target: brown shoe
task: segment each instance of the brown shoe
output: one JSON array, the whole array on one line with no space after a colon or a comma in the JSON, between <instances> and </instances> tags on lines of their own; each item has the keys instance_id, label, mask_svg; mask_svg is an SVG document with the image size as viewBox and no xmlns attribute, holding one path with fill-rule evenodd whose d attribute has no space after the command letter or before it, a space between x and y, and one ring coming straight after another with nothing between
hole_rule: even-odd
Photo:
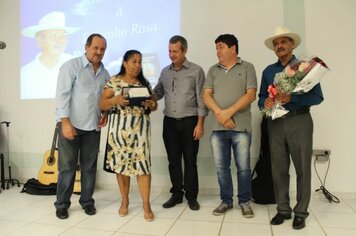
<instances>
[{"instance_id":1,"label":"brown shoe","mask_svg":"<svg viewBox=\"0 0 356 236\"><path fill-rule=\"evenodd\" d=\"M254 213L250 204L250 202L246 202L248 203L240 204L240 207L242 211L242 215L246 218L252 218L254 217Z\"/></svg>"},{"instance_id":2,"label":"brown shoe","mask_svg":"<svg viewBox=\"0 0 356 236\"><path fill-rule=\"evenodd\" d=\"M213 210L212 214L218 216L223 215L227 212L233 209L233 205L231 205L233 204L229 205L225 203L221 203L217 208Z\"/></svg>"}]
</instances>

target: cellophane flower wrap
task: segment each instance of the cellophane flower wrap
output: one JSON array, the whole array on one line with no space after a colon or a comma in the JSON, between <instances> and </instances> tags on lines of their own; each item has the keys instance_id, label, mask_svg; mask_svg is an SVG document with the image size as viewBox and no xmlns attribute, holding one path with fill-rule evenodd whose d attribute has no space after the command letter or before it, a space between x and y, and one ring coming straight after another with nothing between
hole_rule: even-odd
<instances>
[{"instance_id":1,"label":"cellophane flower wrap","mask_svg":"<svg viewBox=\"0 0 356 236\"><path fill-rule=\"evenodd\" d=\"M321 79L329 69L327 65L320 58L316 57L312 57L311 59L307 59L295 60L291 64L287 65L283 72L277 73L274 79L274 83L268 87L268 93L270 98L275 101L274 106L270 109L266 109L266 108L262 110L265 116L269 117L273 120L282 116L290 112L284 108L275 98L278 93L289 93L287 94L299 93L297 94L305 93L311 90L316 84L320 83Z\"/></svg>"}]
</instances>

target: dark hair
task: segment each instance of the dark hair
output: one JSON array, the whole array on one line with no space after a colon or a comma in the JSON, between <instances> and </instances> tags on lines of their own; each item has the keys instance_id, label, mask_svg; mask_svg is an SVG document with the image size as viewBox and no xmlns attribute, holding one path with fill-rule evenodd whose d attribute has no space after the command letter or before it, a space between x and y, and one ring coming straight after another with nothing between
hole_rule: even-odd
<instances>
[{"instance_id":1,"label":"dark hair","mask_svg":"<svg viewBox=\"0 0 356 236\"><path fill-rule=\"evenodd\" d=\"M215 45L216 44L220 42L224 43L225 44L230 48L235 45L236 47L236 53L238 54L239 49L238 44L238 40L234 35L230 34L223 34L219 36L218 37L215 41Z\"/></svg>"},{"instance_id":2,"label":"dark hair","mask_svg":"<svg viewBox=\"0 0 356 236\"><path fill-rule=\"evenodd\" d=\"M172 36L169 41L170 44L175 44L179 42L181 43L181 49L183 52L183 50L188 48L188 44L186 39L182 36L178 35L174 35L176 36Z\"/></svg>"},{"instance_id":3,"label":"dark hair","mask_svg":"<svg viewBox=\"0 0 356 236\"><path fill-rule=\"evenodd\" d=\"M105 48L107 47L107 43L105 38L101 35L97 33L93 33L95 34L92 34L87 38L86 45L87 46L89 47L90 46L92 42L94 37L98 37L104 40L105 42Z\"/></svg>"},{"instance_id":4,"label":"dark hair","mask_svg":"<svg viewBox=\"0 0 356 236\"><path fill-rule=\"evenodd\" d=\"M123 64L123 62L127 62L129 59L133 57L133 55L138 54L142 57L142 55L140 51L136 50L130 50L126 52L123 57L123 61L119 72L117 75L117 76L121 75L125 75L126 74L126 70ZM144 86L148 88L150 87L149 84L149 83L146 78L145 78L143 74L142 69L141 70L137 77L140 83Z\"/></svg>"}]
</instances>

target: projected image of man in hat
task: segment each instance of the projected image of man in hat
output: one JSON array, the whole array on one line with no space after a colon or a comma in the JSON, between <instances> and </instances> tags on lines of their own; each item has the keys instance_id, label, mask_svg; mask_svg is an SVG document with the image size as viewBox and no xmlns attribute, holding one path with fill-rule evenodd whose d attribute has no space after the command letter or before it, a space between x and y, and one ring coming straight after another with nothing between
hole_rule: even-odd
<instances>
[{"instance_id":1,"label":"projected image of man in hat","mask_svg":"<svg viewBox=\"0 0 356 236\"><path fill-rule=\"evenodd\" d=\"M21 99L53 98L55 97L57 78L60 66L66 61L74 57L72 55L65 53L65 50L68 42L67 35L75 32L79 30L79 27L69 27L65 25L65 13L55 11L47 14L40 19L37 25L34 25L24 28L21 33L23 36L35 39L40 51L33 60L28 63L21 68ZM22 49L22 53L26 53L26 48Z\"/></svg>"}]
</instances>

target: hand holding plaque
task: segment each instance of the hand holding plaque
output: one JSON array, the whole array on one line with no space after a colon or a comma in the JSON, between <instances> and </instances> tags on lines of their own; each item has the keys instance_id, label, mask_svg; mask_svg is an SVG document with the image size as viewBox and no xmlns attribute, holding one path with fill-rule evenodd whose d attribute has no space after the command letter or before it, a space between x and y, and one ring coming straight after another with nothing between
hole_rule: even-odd
<instances>
[{"instance_id":1,"label":"hand holding plaque","mask_svg":"<svg viewBox=\"0 0 356 236\"><path fill-rule=\"evenodd\" d=\"M129 101L129 106L142 106L142 102L148 99L150 99L151 96L147 88L147 87L140 86L138 87L123 87L123 94Z\"/></svg>"}]
</instances>

